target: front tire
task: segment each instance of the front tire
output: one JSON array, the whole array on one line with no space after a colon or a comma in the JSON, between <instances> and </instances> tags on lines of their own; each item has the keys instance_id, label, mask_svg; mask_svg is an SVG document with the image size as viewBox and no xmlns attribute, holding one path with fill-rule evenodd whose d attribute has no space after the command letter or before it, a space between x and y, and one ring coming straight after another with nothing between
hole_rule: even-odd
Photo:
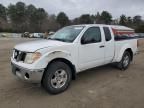
<instances>
[{"instance_id":1,"label":"front tire","mask_svg":"<svg viewBox=\"0 0 144 108\"><path fill-rule=\"evenodd\" d=\"M122 70L126 70L129 66L131 61L131 56L129 52L127 51L125 51L123 55L122 59L117 65L118 68Z\"/></svg>"},{"instance_id":2,"label":"front tire","mask_svg":"<svg viewBox=\"0 0 144 108\"><path fill-rule=\"evenodd\" d=\"M52 62L48 67L45 72L42 80L42 84L46 91L50 93L51 94L57 94L62 92L66 90L70 84L72 77L71 70L69 66L63 62L59 61L54 61L56 62Z\"/></svg>"}]
</instances>

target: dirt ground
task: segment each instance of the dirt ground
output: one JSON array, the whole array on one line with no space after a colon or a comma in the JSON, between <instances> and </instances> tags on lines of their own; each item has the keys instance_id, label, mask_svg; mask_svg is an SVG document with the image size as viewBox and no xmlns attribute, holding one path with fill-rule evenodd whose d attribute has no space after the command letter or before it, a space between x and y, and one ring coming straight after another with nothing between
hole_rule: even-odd
<instances>
[{"instance_id":1,"label":"dirt ground","mask_svg":"<svg viewBox=\"0 0 144 108\"><path fill-rule=\"evenodd\" d=\"M0 39L0 108L144 108L144 51L141 51L141 53L135 56L134 60L131 64L128 70L124 71L121 71L109 65L100 67L83 72L78 74L76 81L72 81L71 85L68 90L58 95L51 95L46 92L39 85L26 83L16 80L14 76L13 76L11 72L10 59L12 48L17 44L23 42L31 40L29 39L22 39L18 38L20 39Z\"/></svg>"}]
</instances>

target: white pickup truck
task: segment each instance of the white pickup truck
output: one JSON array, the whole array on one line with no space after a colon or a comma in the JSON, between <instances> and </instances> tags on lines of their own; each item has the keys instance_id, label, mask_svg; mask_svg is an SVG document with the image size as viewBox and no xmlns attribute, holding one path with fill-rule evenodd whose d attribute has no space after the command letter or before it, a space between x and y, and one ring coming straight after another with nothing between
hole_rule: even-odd
<instances>
[{"instance_id":1,"label":"white pickup truck","mask_svg":"<svg viewBox=\"0 0 144 108\"><path fill-rule=\"evenodd\" d=\"M131 36L134 35L134 30L123 26L103 25L91 24L89 25L76 25L65 27L61 29L53 35L47 39L24 43L15 46L13 50L13 56L11 57L12 71L14 75L23 80L29 82L37 83L41 83L44 88L50 93L55 94L65 91L69 86L72 79L75 79L77 73L88 69L107 64L111 63L115 63L119 68L123 70L127 69L130 63L133 59L133 55L135 55L137 51L137 40Z\"/></svg>"}]
</instances>

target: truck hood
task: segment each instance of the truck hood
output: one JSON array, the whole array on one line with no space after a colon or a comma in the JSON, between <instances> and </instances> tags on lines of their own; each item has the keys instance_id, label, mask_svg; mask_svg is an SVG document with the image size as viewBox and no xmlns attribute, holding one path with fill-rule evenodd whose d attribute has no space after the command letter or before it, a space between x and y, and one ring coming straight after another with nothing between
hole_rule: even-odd
<instances>
[{"instance_id":1,"label":"truck hood","mask_svg":"<svg viewBox=\"0 0 144 108\"><path fill-rule=\"evenodd\" d=\"M68 43L54 40L39 40L37 41L33 41L20 44L16 45L15 48L16 49L21 51L30 52L34 52L39 49L50 47L62 46L68 44L70 43Z\"/></svg>"}]
</instances>

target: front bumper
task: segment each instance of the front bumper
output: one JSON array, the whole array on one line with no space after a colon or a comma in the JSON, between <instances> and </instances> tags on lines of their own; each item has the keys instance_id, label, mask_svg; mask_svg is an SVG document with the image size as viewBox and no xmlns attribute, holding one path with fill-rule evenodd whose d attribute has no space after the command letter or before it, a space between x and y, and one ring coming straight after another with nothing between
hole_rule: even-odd
<instances>
[{"instance_id":1,"label":"front bumper","mask_svg":"<svg viewBox=\"0 0 144 108\"><path fill-rule=\"evenodd\" d=\"M39 69L33 70L35 69L32 70L21 67L13 63L11 63L12 68L12 72L17 78L27 82L36 83L40 83L41 82L44 71L44 69Z\"/></svg>"}]
</instances>

